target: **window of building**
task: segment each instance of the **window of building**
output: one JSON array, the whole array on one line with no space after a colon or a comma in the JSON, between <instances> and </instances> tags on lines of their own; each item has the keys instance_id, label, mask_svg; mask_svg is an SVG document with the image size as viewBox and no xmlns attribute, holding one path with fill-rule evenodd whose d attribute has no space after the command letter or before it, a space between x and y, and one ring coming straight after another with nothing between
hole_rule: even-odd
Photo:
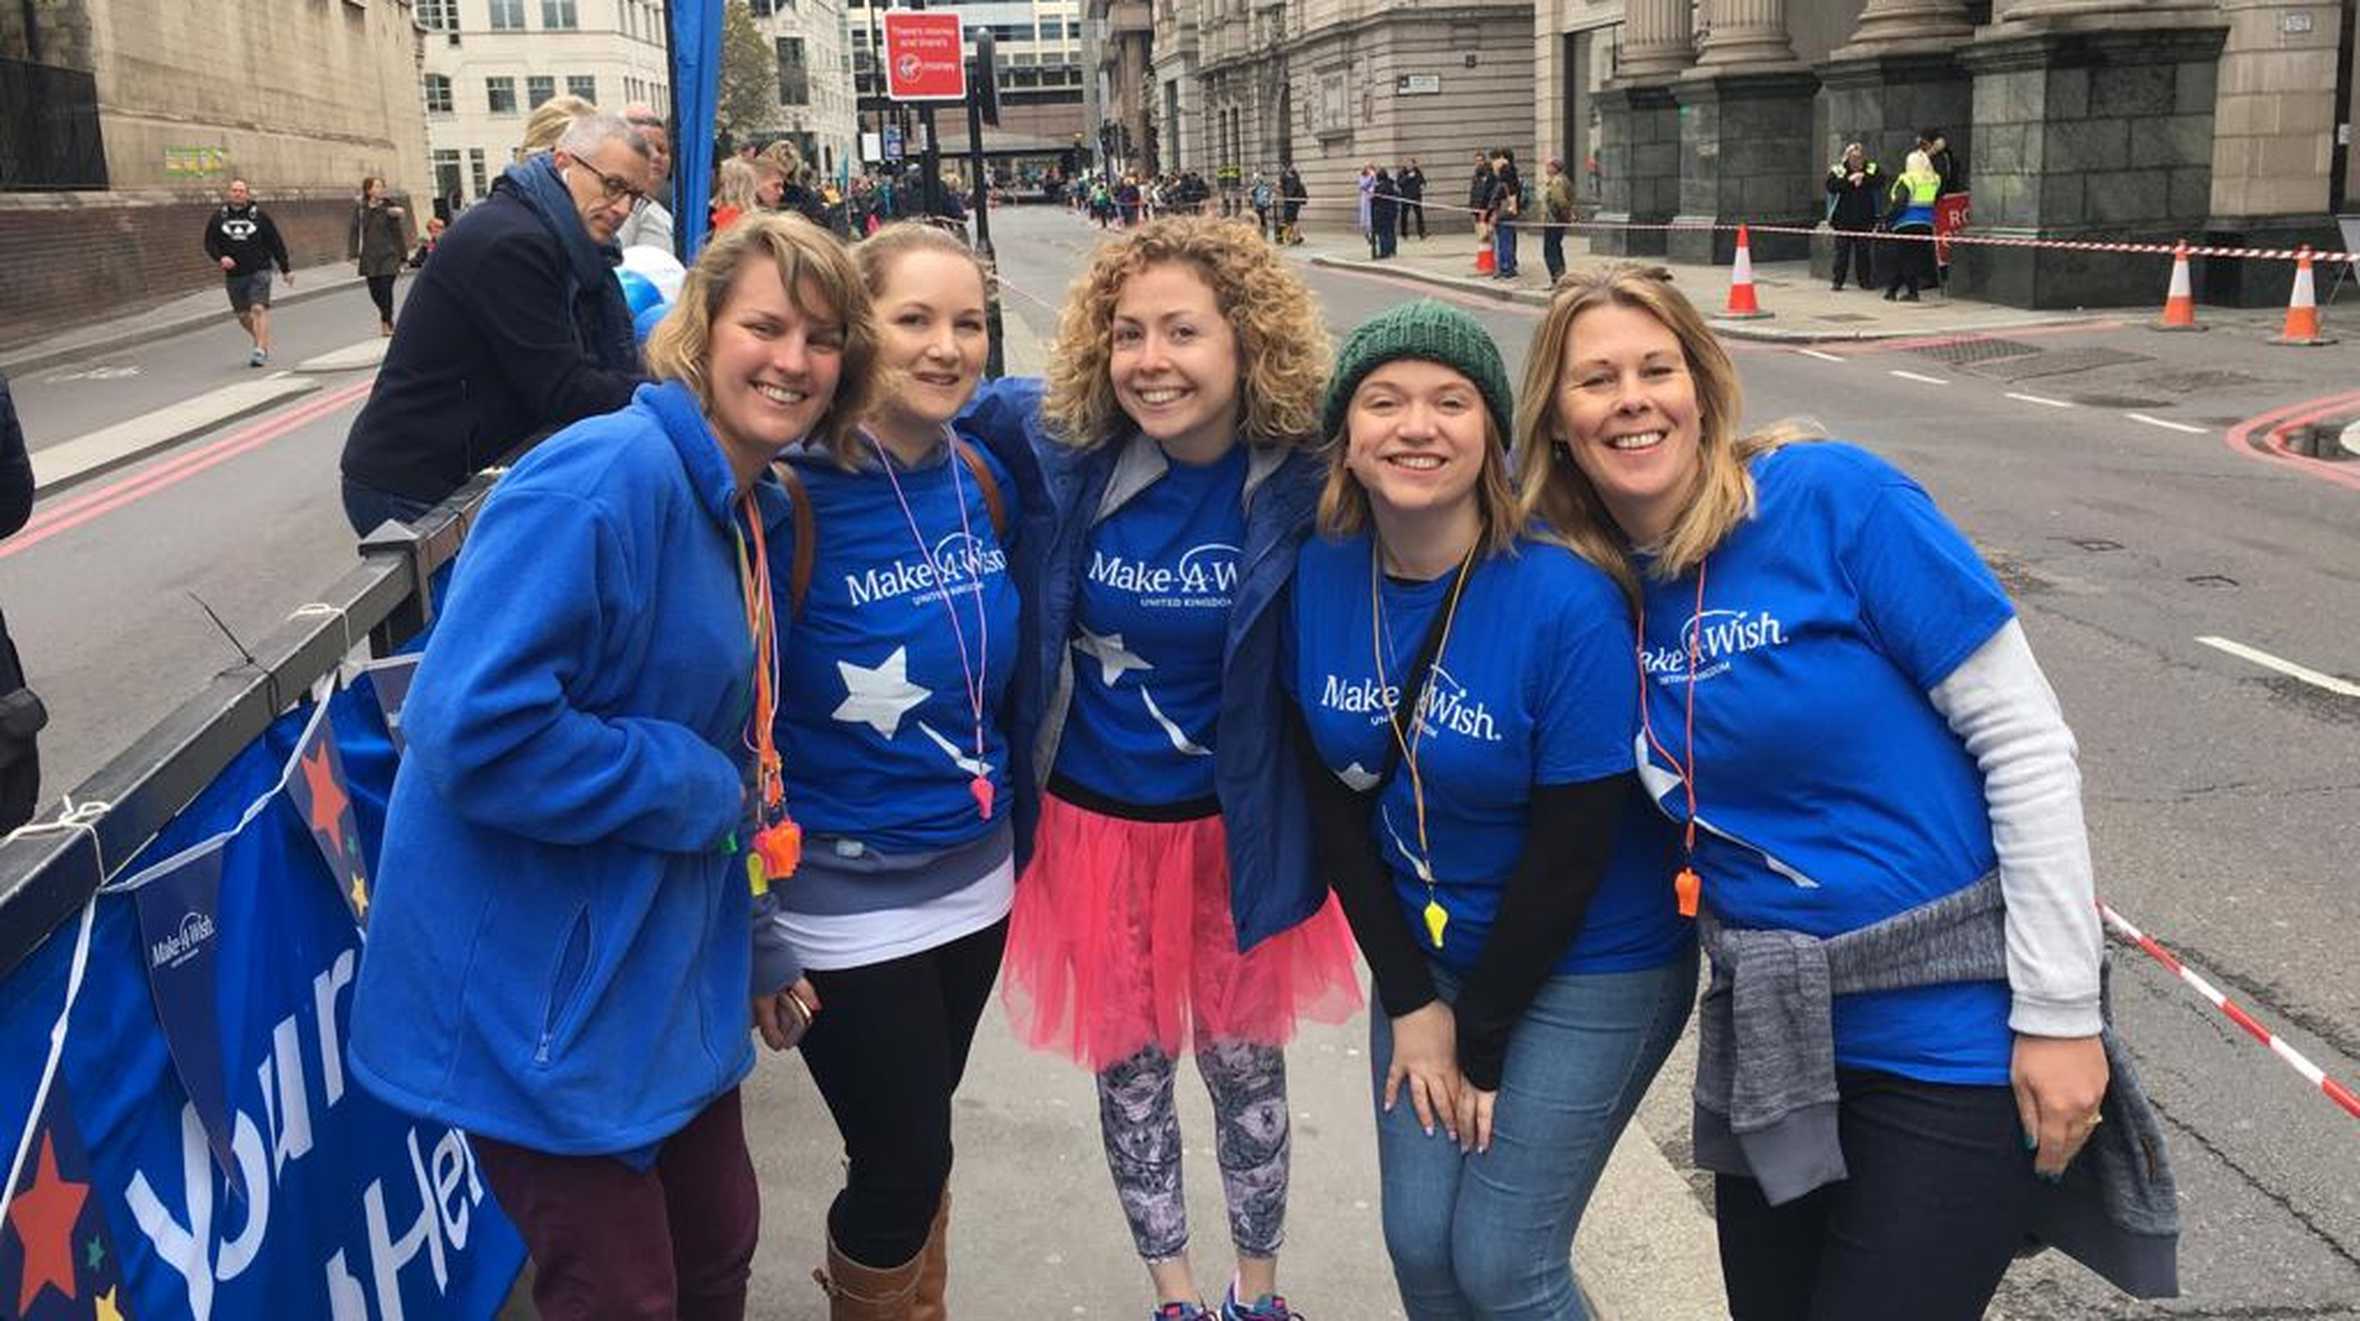
<instances>
[{"instance_id":1,"label":"window of building","mask_svg":"<svg viewBox=\"0 0 2360 1321\"><path fill-rule=\"evenodd\" d=\"M577 0L542 0L541 8L544 28L554 30L573 30L579 27Z\"/></svg>"},{"instance_id":2,"label":"window of building","mask_svg":"<svg viewBox=\"0 0 2360 1321\"><path fill-rule=\"evenodd\" d=\"M527 77L527 110L536 109L555 96L555 80L553 76L533 75Z\"/></svg>"},{"instance_id":3,"label":"window of building","mask_svg":"<svg viewBox=\"0 0 2360 1321\"><path fill-rule=\"evenodd\" d=\"M781 37L776 40L779 88L779 103L784 106L808 106L810 102L810 79L805 57L805 41L799 37Z\"/></svg>"},{"instance_id":4,"label":"window of building","mask_svg":"<svg viewBox=\"0 0 2360 1321\"><path fill-rule=\"evenodd\" d=\"M419 0L415 10L420 26L436 31L455 31L459 29L458 0Z\"/></svg>"},{"instance_id":5,"label":"window of building","mask_svg":"<svg viewBox=\"0 0 2360 1321\"><path fill-rule=\"evenodd\" d=\"M461 183L460 166L460 153L455 149L437 149L431 153L432 167L435 175L438 197L449 197L459 192Z\"/></svg>"},{"instance_id":6,"label":"window of building","mask_svg":"<svg viewBox=\"0 0 2360 1321\"><path fill-rule=\"evenodd\" d=\"M598 100L595 75L568 75L566 79L566 89L568 94L596 104Z\"/></svg>"},{"instance_id":7,"label":"window of building","mask_svg":"<svg viewBox=\"0 0 2360 1321\"><path fill-rule=\"evenodd\" d=\"M522 30L526 27L524 0L489 0L490 14L490 28L494 30Z\"/></svg>"},{"instance_id":8,"label":"window of building","mask_svg":"<svg viewBox=\"0 0 2360 1321\"><path fill-rule=\"evenodd\" d=\"M447 75L437 74L426 74L423 81L425 108L429 114L448 114L454 111L451 81Z\"/></svg>"},{"instance_id":9,"label":"window of building","mask_svg":"<svg viewBox=\"0 0 2360 1321\"><path fill-rule=\"evenodd\" d=\"M513 77L507 76L486 77L487 107L489 113L496 116L517 114L516 90Z\"/></svg>"},{"instance_id":10,"label":"window of building","mask_svg":"<svg viewBox=\"0 0 2360 1321\"><path fill-rule=\"evenodd\" d=\"M489 184L485 151L481 148L471 148L468 152L470 175L473 187L473 196L480 198L488 194Z\"/></svg>"}]
</instances>

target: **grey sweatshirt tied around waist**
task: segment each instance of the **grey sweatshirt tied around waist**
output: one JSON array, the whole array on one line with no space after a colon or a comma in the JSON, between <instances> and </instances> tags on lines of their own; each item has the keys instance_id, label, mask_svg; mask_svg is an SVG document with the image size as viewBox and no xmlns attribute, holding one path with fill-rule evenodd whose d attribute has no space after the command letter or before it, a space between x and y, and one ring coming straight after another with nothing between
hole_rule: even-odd
<instances>
[{"instance_id":1,"label":"grey sweatshirt tied around waist","mask_svg":"<svg viewBox=\"0 0 2360 1321\"><path fill-rule=\"evenodd\" d=\"M1861 929L1823 940L1796 931L1728 928L1704 913L1699 922L1701 943L1712 959L1712 977L1700 1007L1698 1075L1694 1091L1696 1159L1703 1169L1757 1179L1768 1202L1779 1205L1848 1175L1840 1143L1832 1009L1834 996L1947 983L2006 980L2005 907L1997 872L1964 889ZM2102 1041L2111 1074L2100 1125L2058 1185L2040 1190L2027 1249L2055 1245L2135 1297L2176 1297L2177 1201L2160 1123L2114 1030L2101 976Z\"/></svg>"}]
</instances>

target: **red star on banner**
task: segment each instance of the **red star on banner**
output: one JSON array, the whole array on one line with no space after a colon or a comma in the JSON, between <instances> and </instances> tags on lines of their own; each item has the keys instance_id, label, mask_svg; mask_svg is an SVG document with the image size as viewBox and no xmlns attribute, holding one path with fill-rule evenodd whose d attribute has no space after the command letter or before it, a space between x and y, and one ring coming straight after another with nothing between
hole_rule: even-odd
<instances>
[{"instance_id":1,"label":"red star on banner","mask_svg":"<svg viewBox=\"0 0 2360 1321\"><path fill-rule=\"evenodd\" d=\"M309 824L314 831L324 833L332 840L338 858L345 857L346 849L342 829L342 820L348 801L330 763L328 746L324 738L314 745L312 752L301 759L301 766L311 797Z\"/></svg>"},{"instance_id":2,"label":"red star on banner","mask_svg":"<svg viewBox=\"0 0 2360 1321\"><path fill-rule=\"evenodd\" d=\"M88 1184L65 1181L59 1176L52 1135L44 1131L34 1182L11 1202L7 1218L25 1247L17 1313L25 1315L44 1288L53 1285L69 1300L77 1298L71 1234L89 1190Z\"/></svg>"}]
</instances>

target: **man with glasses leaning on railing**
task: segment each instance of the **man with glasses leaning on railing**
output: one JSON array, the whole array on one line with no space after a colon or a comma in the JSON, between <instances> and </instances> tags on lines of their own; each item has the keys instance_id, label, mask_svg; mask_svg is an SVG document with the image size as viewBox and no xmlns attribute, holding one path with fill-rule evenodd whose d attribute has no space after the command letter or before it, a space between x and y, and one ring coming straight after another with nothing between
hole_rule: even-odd
<instances>
[{"instance_id":1,"label":"man with glasses leaning on railing","mask_svg":"<svg viewBox=\"0 0 2360 1321\"><path fill-rule=\"evenodd\" d=\"M388 519L407 522L425 513L483 468L572 421L621 409L644 376L627 307L607 256L620 227L644 201L655 174L649 144L625 118L595 113L574 121L550 152L528 157L507 170L487 197L452 225L411 290L372 394L348 436L341 463L343 503L356 533L364 536Z\"/></svg>"}]
</instances>

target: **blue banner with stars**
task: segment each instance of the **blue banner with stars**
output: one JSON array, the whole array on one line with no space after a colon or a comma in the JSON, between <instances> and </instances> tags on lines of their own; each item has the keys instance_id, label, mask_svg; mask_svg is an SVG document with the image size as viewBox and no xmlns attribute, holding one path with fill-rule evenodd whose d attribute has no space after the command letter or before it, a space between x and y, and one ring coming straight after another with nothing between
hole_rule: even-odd
<instances>
[{"instance_id":1,"label":"blue banner with stars","mask_svg":"<svg viewBox=\"0 0 2360 1321\"><path fill-rule=\"evenodd\" d=\"M0 1225L0 1321L64 1318L487 1318L496 1313L524 1259L521 1241L496 1204L462 1133L391 1111L356 1086L342 1063L361 942L352 883L368 884L396 759L367 678L330 699L326 720L314 727L308 709L283 717L235 760L125 874L156 864L183 889L155 913L208 889L213 912L202 923L169 925L182 947L164 950L167 962L202 944L211 1002L174 1005L218 1043L224 1111L206 1116L176 1066L148 980L156 944L142 933L136 892L102 894L91 922L86 970L65 1021L64 1047L45 1095L43 1066L66 999L80 923L68 922L0 985L0 1150L26 1149ZM216 1157L207 1129L227 1131L226 1156Z\"/></svg>"}]
</instances>

